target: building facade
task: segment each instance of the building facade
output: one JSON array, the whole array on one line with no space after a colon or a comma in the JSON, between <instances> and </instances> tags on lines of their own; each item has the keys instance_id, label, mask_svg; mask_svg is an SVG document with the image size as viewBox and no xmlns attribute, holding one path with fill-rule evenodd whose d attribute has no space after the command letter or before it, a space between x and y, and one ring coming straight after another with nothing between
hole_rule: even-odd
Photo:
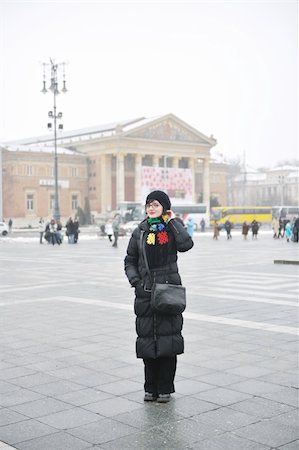
<instances>
[{"instance_id":1,"label":"building facade","mask_svg":"<svg viewBox=\"0 0 299 450\"><path fill-rule=\"evenodd\" d=\"M83 207L83 199L88 196L91 213L95 215L116 209L119 202L128 201L143 202L148 191L154 189L165 189L169 194L173 202L197 202L199 197L208 205L210 196L210 150L216 143L215 139L204 135L172 114L151 119L140 118L130 121L61 133L58 137L57 144L61 150L58 156L59 176L59 192L61 216L66 217L74 212L73 206L77 205ZM48 215L53 197L53 136L43 136L11 143L15 148L22 147L22 151L14 152L7 146L3 153L2 163L4 167L4 217L28 217ZM13 194L13 203L9 200Z\"/></svg>"},{"instance_id":2,"label":"building facade","mask_svg":"<svg viewBox=\"0 0 299 450\"><path fill-rule=\"evenodd\" d=\"M250 170L235 177L232 183L232 188L234 195L231 205L245 205L268 206L282 205L289 206L299 206L299 168L295 166L281 166L263 172Z\"/></svg>"},{"instance_id":3,"label":"building facade","mask_svg":"<svg viewBox=\"0 0 299 450\"><path fill-rule=\"evenodd\" d=\"M54 178L53 149L41 147L32 147L28 146L8 146L1 149L2 162L2 206L4 218L23 219L28 223L32 225L36 224L39 217L51 218L54 202ZM62 148L58 148L59 162L59 189L60 209L62 217L67 217L75 214L78 207L88 195L88 167L86 155L80 155L72 151Z\"/></svg>"}]
</instances>

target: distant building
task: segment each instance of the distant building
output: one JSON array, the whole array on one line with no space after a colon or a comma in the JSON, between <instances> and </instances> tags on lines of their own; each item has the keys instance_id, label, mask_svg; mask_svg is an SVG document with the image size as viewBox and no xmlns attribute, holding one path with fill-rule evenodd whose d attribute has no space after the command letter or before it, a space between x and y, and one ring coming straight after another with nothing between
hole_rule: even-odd
<instances>
[{"instance_id":1,"label":"distant building","mask_svg":"<svg viewBox=\"0 0 299 450\"><path fill-rule=\"evenodd\" d=\"M26 218L28 223L35 224L39 217L49 218L52 216L54 197L54 185L53 148L36 145L8 145L1 148L2 160L2 199L3 217ZM78 206L84 204L84 200L88 193L88 167L86 155L70 150L58 147L59 167L59 193L61 216L67 217L75 214Z\"/></svg>"},{"instance_id":2,"label":"distant building","mask_svg":"<svg viewBox=\"0 0 299 450\"><path fill-rule=\"evenodd\" d=\"M65 218L75 213L77 206L83 207L85 196L89 200L91 212L94 216L115 209L121 201L136 201L143 202L148 191L152 189L165 189L171 197L172 202L196 202L200 196L209 205L210 191L210 149L216 145L216 140L203 134L172 114L150 119L138 118L134 120L60 133L57 140L59 150L58 160L59 199L61 216ZM3 217L20 217L32 220L41 216L51 216L54 198L53 155L54 135L46 135L3 144L2 158L3 174Z\"/></svg>"},{"instance_id":3,"label":"distant building","mask_svg":"<svg viewBox=\"0 0 299 450\"><path fill-rule=\"evenodd\" d=\"M283 166L261 172L248 168L240 174L235 177L232 188L234 193L234 200L231 205L245 205L268 206L281 205L298 206L299 200L299 167L293 166Z\"/></svg>"}]
</instances>

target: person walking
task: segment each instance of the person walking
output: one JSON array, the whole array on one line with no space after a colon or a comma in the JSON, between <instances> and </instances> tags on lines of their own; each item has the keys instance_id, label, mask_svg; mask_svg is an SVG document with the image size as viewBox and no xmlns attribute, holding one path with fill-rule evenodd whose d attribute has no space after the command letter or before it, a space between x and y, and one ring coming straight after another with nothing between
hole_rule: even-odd
<instances>
[{"instance_id":1,"label":"person walking","mask_svg":"<svg viewBox=\"0 0 299 450\"><path fill-rule=\"evenodd\" d=\"M113 231L112 224L112 220L110 219L108 219L107 224L106 222L105 228L104 230L106 235L108 236L109 242L112 242Z\"/></svg>"},{"instance_id":2,"label":"person walking","mask_svg":"<svg viewBox=\"0 0 299 450\"><path fill-rule=\"evenodd\" d=\"M232 227L232 223L231 223L228 218L225 222L224 227L227 233L227 240L232 239L231 232Z\"/></svg>"},{"instance_id":3,"label":"person walking","mask_svg":"<svg viewBox=\"0 0 299 450\"><path fill-rule=\"evenodd\" d=\"M79 221L77 217L75 217L74 222L74 244L77 244L78 242L80 230L79 228L80 224L79 226Z\"/></svg>"},{"instance_id":4,"label":"person walking","mask_svg":"<svg viewBox=\"0 0 299 450\"><path fill-rule=\"evenodd\" d=\"M75 228L74 221L73 223L72 217L69 217L69 218L66 224L66 231L68 239L68 243L70 244L74 244Z\"/></svg>"},{"instance_id":5,"label":"person walking","mask_svg":"<svg viewBox=\"0 0 299 450\"><path fill-rule=\"evenodd\" d=\"M285 223L282 217L279 217L279 221L278 222L279 226L278 231L278 238L282 238L284 237L285 229Z\"/></svg>"},{"instance_id":6,"label":"person walking","mask_svg":"<svg viewBox=\"0 0 299 450\"><path fill-rule=\"evenodd\" d=\"M291 238L292 234L292 225L290 221L288 221L285 226L285 234L287 242L289 242Z\"/></svg>"},{"instance_id":7,"label":"person walking","mask_svg":"<svg viewBox=\"0 0 299 450\"><path fill-rule=\"evenodd\" d=\"M257 239L258 232L260 225L255 219L254 219L251 224L252 235L252 239Z\"/></svg>"},{"instance_id":8,"label":"person walking","mask_svg":"<svg viewBox=\"0 0 299 450\"><path fill-rule=\"evenodd\" d=\"M220 233L220 228L218 222L215 220L213 228L213 233L214 231L213 238L214 240L218 240L218 237Z\"/></svg>"},{"instance_id":9,"label":"person walking","mask_svg":"<svg viewBox=\"0 0 299 450\"><path fill-rule=\"evenodd\" d=\"M250 227L245 220L242 225L242 233L244 240L247 240L247 237Z\"/></svg>"},{"instance_id":10,"label":"person walking","mask_svg":"<svg viewBox=\"0 0 299 450\"><path fill-rule=\"evenodd\" d=\"M114 241L112 245L112 247L115 247L115 249L118 245L118 239L120 223L120 215L118 214L117 213L114 217L112 224L112 226L114 237Z\"/></svg>"},{"instance_id":11,"label":"person walking","mask_svg":"<svg viewBox=\"0 0 299 450\"><path fill-rule=\"evenodd\" d=\"M298 217L294 219L293 232L293 236L294 242L298 243L299 229L299 217Z\"/></svg>"},{"instance_id":12,"label":"person walking","mask_svg":"<svg viewBox=\"0 0 299 450\"><path fill-rule=\"evenodd\" d=\"M45 230L45 223L43 218L41 216L39 222L38 226L40 237L40 244L43 244L43 237Z\"/></svg>"},{"instance_id":13,"label":"person walking","mask_svg":"<svg viewBox=\"0 0 299 450\"><path fill-rule=\"evenodd\" d=\"M276 239L280 238L279 237L279 223L278 219L274 217L272 221L273 238Z\"/></svg>"},{"instance_id":14,"label":"person walking","mask_svg":"<svg viewBox=\"0 0 299 450\"><path fill-rule=\"evenodd\" d=\"M168 283L181 285L181 278L178 271L177 258L177 252L185 252L193 248L193 241L182 224L175 218L168 195L164 191L156 190L147 195L145 208L147 216L132 233L127 249L127 254L124 261L124 269L129 282L135 289L135 299L134 308L136 316L136 327L137 333L136 350L137 358L143 358L145 379L144 386L145 393L144 401L157 401L161 403L169 402L171 398L171 393L175 392L174 382L178 355L184 353L184 342L182 334L183 319L181 314L174 315L164 314L159 314L151 309L151 296L152 280L158 283ZM149 274L146 267L145 257L148 263Z\"/></svg>"},{"instance_id":15,"label":"person walking","mask_svg":"<svg viewBox=\"0 0 299 450\"><path fill-rule=\"evenodd\" d=\"M205 225L205 220L203 217L200 222L201 232L205 232L205 227L206 223Z\"/></svg>"},{"instance_id":16,"label":"person walking","mask_svg":"<svg viewBox=\"0 0 299 450\"><path fill-rule=\"evenodd\" d=\"M189 216L186 222L187 233L188 233L191 238L193 237L194 225L194 221L192 217L190 216Z\"/></svg>"},{"instance_id":17,"label":"person walking","mask_svg":"<svg viewBox=\"0 0 299 450\"><path fill-rule=\"evenodd\" d=\"M10 218L8 222L9 232L10 233L12 233L12 229L13 223L12 219Z\"/></svg>"},{"instance_id":18,"label":"person walking","mask_svg":"<svg viewBox=\"0 0 299 450\"><path fill-rule=\"evenodd\" d=\"M57 228L57 224L55 220L56 219L52 219L49 224L49 230L48 228L49 234L49 243L52 243L53 247L56 243L59 245L61 244L61 241L59 236L59 232Z\"/></svg>"}]
</instances>

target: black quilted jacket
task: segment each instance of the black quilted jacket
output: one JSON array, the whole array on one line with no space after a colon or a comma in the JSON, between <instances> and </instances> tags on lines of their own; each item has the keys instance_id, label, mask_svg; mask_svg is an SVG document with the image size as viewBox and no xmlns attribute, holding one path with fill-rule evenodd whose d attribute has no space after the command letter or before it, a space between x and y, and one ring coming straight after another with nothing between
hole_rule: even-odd
<instances>
[{"instance_id":1,"label":"black quilted jacket","mask_svg":"<svg viewBox=\"0 0 299 450\"><path fill-rule=\"evenodd\" d=\"M183 318L181 314L177 315L160 315L152 312L150 305L150 293L146 291L151 288L151 282L147 273L141 249L141 246L148 233L149 229L148 223L145 219L134 231L128 245L127 252L125 259L125 272L130 283L135 289L135 302L134 307L136 316L136 329L137 333L136 350L137 358L147 358L168 357L183 353L184 349L184 341L181 333L183 324ZM161 268L151 270L151 278L160 283L168 282L177 285L181 284L181 279L178 272L177 259L177 251L182 252L190 250L193 246L193 241L179 221L173 219L167 224L166 228L169 235L168 250L168 258L167 265Z\"/></svg>"}]
</instances>

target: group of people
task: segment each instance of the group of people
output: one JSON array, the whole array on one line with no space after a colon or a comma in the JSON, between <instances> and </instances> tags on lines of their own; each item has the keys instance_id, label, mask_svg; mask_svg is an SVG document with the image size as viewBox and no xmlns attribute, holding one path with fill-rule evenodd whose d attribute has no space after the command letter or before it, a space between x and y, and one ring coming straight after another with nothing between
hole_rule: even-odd
<instances>
[{"instance_id":1,"label":"group of people","mask_svg":"<svg viewBox=\"0 0 299 450\"><path fill-rule=\"evenodd\" d=\"M56 244L61 245L63 240L63 236L62 231L63 227L60 220L51 219L47 224L41 216L39 222L40 244L43 244L43 238L50 244L54 245ZM68 244L75 244L78 242L79 232L80 234L79 226L79 222L77 218L73 220L70 216L65 226L65 233L68 239Z\"/></svg>"},{"instance_id":2,"label":"group of people","mask_svg":"<svg viewBox=\"0 0 299 450\"><path fill-rule=\"evenodd\" d=\"M252 224L248 224L245 220L242 225L242 231L243 239L246 240L250 229L251 229L252 233L252 239L257 239L258 232L261 225L261 224L254 219L251 223ZM234 225L228 218L225 222L223 227L226 232L227 237L227 241L228 240L232 239L231 231L234 226ZM218 240L219 235L222 228L217 221L214 222L213 231L213 238L214 240Z\"/></svg>"},{"instance_id":3,"label":"group of people","mask_svg":"<svg viewBox=\"0 0 299 450\"><path fill-rule=\"evenodd\" d=\"M287 242L290 242L291 239L294 242L298 242L299 224L299 217L294 217L292 220L284 219L281 217L277 218L273 218L272 224L273 236L274 239L277 239L286 237Z\"/></svg>"}]
</instances>

